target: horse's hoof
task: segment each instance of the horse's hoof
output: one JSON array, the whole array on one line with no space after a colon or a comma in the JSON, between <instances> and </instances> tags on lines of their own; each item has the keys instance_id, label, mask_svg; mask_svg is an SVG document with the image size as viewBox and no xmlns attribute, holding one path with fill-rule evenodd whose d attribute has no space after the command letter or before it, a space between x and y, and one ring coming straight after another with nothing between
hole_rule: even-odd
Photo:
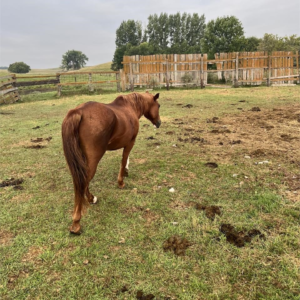
<instances>
[{"instance_id":1,"label":"horse's hoof","mask_svg":"<svg viewBox=\"0 0 300 300\"><path fill-rule=\"evenodd\" d=\"M70 233L76 235L80 235L81 234L81 230L80 226L75 229L74 230L72 225L70 228Z\"/></svg>"},{"instance_id":2,"label":"horse's hoof","mask_svg":"<svg viewBox=\"0 0 300 300\"><path fill-rule=\"evenodd\" d=\"M129 171L126 167L124 170L124 177L128 177L129 175Z\"/></svg>"},{"instance_id":3,"label":"horse's hoof","mask_svg":"<svg viewBox=\"0 0 300 300\"><path fill-rule=\"evenodd\" d=\"M119 182L118 186L121 190L122 189L125 187L125 183L120 184Z\"/></svg>"},{"instance_id":4,"label":"horse's hoof","mask_svg":"<svg viewBox=\"0 0 300 300\"><path fill-rule=\"evenodd\" d=\"M95 195L91 204L96 204L97 202L98 201L96 196Z\"/></svg>"},{"instance_id":5,"label":"horse's hoof","mask_svg":"<svg viewBox=\"0 0 300 300\"><path fill-rule=\"evenodd\" d=\"M81 231L80 230L76 232L70 229L70 234L77 235L81 235Z\"/></svg>"}]
</instances>

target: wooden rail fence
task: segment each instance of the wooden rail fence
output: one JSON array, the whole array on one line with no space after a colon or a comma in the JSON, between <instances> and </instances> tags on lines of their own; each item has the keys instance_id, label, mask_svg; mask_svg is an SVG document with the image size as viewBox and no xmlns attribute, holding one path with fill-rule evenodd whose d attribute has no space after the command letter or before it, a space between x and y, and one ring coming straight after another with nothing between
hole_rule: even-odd
<instances>
[{"instance_id":1,"label":"wooden rail fence","mask_svg":"<svg viewBox=\"0 0 300 300\"><path fill-rule=\"evenodd\" d=\"M189 73L190 84L203 87L207 84L208 73L217 73L218 79L232 82L236 87L240 85L249 84L259 85L265 82L269 87L271 83L284 84L291 84L300 80L299 73L299 53L294 53L290 51L277 51L270 54L266 52L245 52L225 53L215 54L215 60L207 60L207 54L161 55L139 56L124 56L123 61L124 68L121 77L123 82L122 85L133 90L135 86L165 85L165 87L188 84L183 78Z\"/></svg>"},{"instance_id":2,"label":"wooden rail fence","mask_svg":"<svg viewBox=\"0 0 300 300\"><path fill-rule=\"evenodd\" d=\"M19 100L20 98L18 91L18 89L16 86L16 78L15 74L11 74L9 75L0 77L0 104L2 103L15 102Z\"/></svg>"}]
</instances>

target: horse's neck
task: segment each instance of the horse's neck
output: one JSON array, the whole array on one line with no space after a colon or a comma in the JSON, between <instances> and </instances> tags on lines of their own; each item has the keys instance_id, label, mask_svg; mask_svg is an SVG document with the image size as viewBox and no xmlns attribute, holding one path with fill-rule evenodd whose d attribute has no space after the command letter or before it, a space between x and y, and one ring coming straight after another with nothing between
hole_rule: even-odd
<instances>
[{"instance_id":1,"label":"horse's neck","mask_svg":"<svg viewBox=\"0 0 300 300\"><path fill-rule=\"evenodd\" d=\"M140 118L147 113L150 107L148 100L149 99L143 98L135 101L135 108L138 118Z\"/></svg>"}]
</instances>

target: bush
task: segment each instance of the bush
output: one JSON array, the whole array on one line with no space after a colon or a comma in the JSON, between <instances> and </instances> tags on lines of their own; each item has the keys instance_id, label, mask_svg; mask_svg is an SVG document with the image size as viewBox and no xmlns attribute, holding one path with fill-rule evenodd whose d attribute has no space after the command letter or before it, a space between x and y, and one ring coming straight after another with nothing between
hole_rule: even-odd
<instances>
[{"instance_id":1,"label":"bush","mask_svg":"<svg viewBox=\"0 0 300 300\"><path fill-rule=\"evenodd\" d=\"M9 65L8 71L14 73L27 73L31 70L30 66L29 66L23 62L16 62L14 63Z\"/></svg>"},{"instance_id":2,"label":"bush","mask_svg":"<svg viewBox=\"0 0 300 300\"><path fill-rule=\"evenodd\" d=\"M149 87L152 87L153 89L157 87L158 85L159 87L159 80L158 82L157 78L151 77L148 83Z\"/></svg>"},{"instance_id":3,"label":"bush","mask_svg":"<svg viewBox=\"0 0 300 300\"><path fill-rule=\"evenodd\" d=\"M190 83L193 81L193 77L192 74L188 73L186 73L181 77L181 81L186 84Z\"/></svg>"}]
</instances>

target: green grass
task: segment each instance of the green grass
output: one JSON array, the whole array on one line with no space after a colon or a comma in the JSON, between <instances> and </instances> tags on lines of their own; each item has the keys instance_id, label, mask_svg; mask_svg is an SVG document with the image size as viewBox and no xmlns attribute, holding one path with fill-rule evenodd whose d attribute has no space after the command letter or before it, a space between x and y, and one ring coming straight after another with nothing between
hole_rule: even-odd
<instances>
[{"instance_id":1,"label":"green grass","mask_svg":"<svg viewBox=\"0 0 300 300\"><path fill-rule=\"evenodd\" d=\"M299 86L295 87L220 89L159 90L160 96L162 127L156 130L146 119L141 118L139 135L130 156L129 177L125 179L125 188L121 191L116 185L122 150L106 153L91 184L91 192L98 197L99 203L89 209L82 219L83 232L81 236L73 236L68 233L73 205L73 188L62 150L61 135L61 123L68 110L83 102L94 101L109 103L117 97L117 93L56 98L55 93L26 96L21 103L0 106L0 127L1 155L0 182L12 177L24 179L23 190L15 190L11 187L0 188L0 299L135 299L138 289L159 299L226 299L299 299L300 259L300 245L299 220L300 208L299 189L292 187L289 178L299 173L299 122L280 116L274 121L265 117L280 112L272 109L291 109L291 115L299 113ZM229 244L219 230L221 223L229 223L239 230L259 229L266 237L265 241L257 238L242 248ZM192 243L184 256L177 257L173 252L163 252L163 242L174 234L186 238ZM212 221L202 212L188 206L189 201L221 206L222 215ZM46 138L52 136L52 141L41 143L47 147L38 149L25 148L33 144L30 140L39 137ZM267 149L269 154L263 157L244 158L255 148ZM178 138L202 137L208 142L180 142ZM212 134L211 129L229 127L232 133ZM279 138L284 132L296 137L291 144ZM262 128L261 121L274 124L274 128L268 132ZM207 168L204 164L210 161L218 163L217 169ZM207 123L207 118L219 117L219 123ZM242 139L242 144L231 145L228 141ZM260 106L261 112L248 112L254 106ZM263 160L269 160L270 164L254 164ZM119 291L126 285L129 291L124 293ZM182 107L188 104L194 105L190 109ZM172 186L176 193L168 192ZM247 121L250 115L254 121ZM260 136L265 139L259 143Z\"/></svg>"}]
</instances>

